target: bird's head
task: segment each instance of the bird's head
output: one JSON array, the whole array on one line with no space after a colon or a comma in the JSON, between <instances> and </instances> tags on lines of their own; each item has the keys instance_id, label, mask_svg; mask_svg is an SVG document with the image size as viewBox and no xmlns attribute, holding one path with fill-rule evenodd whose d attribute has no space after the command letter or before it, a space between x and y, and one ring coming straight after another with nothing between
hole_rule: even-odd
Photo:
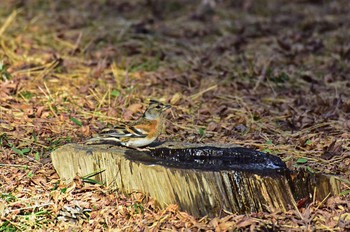
<instances>
[{"instance_id":1,"label":"bird's head","mask_svg":"<svg viewBox=\"0 0 350 232\"><path fill-rule=\"evenodd\" d=\"M155 100L150 100L150 102L144 114L144 118L145 117L148 119L155 119L161 116L163 112L170 108L172 106L165 104L164 104Z\"/></svg>"}]
</instances>

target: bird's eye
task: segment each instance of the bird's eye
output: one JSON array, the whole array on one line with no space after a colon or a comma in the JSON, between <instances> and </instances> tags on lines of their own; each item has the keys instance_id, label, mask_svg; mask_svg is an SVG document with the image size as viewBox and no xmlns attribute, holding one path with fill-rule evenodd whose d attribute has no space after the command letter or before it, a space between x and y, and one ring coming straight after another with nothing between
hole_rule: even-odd
<instances>
[{"instance_id":1,"label":"bird's eye","mask_svg":"<svg viewBox=\"0 0 350 232\"><path fill-rule=\"evenodd\" d=\"M162 107L159 105L157 105L156 108L159 109Z\"/></svg>"}]
</instances>

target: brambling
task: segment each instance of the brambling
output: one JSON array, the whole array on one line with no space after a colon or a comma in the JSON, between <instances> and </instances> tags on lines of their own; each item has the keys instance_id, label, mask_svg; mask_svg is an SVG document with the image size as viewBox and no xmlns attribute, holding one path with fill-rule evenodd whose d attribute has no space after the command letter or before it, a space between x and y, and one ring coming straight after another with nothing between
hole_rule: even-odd
<instances>
[{"instance_id":1,"label":"brambling","mask_svg":"<svg viewBox=\"0 0 350 232\"><path fill-rule=\"evenodd\" d=\"M111 142L115 142L123 146L135 148L147 146L157 139L161 133L163 129L165 120L163 115L164 111L172 106L153 100L151 100L147 108L142 116L137 120L129 124L122 125L118 125L113 128L107 128L102 130L97 137L89 139L85 142L88 144L98 144Z\"/></svg>"}]
</instances>

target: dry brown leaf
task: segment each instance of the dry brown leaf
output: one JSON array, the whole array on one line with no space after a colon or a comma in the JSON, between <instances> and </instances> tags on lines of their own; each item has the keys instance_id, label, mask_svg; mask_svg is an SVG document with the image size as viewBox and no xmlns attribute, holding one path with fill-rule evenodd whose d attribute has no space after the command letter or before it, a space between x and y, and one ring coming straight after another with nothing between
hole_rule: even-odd
<instances>
[{"instance_id":1,"label":"dry brown leaf","mask_svg":"<svg viewBox=\"0 0 350 232\"><path fill-rule=\"evenodd\" d=\"M137 103L130 105L123 113L123 119L127 121L132 119L135 113L140 112L142 108L142 104L138 103Z\"/></svg>"},{"instance_id":2,"label":"dry brown leaf","mask_svg":"<svg viewBox=\"0 0 350 232\"><path fill-rule=\"evenodd\" d=\"M170 101L170 102L172 105L176 105L182 98L182 94L180 93L175 93L172 97Z\"/></svg>"}]
</instances>

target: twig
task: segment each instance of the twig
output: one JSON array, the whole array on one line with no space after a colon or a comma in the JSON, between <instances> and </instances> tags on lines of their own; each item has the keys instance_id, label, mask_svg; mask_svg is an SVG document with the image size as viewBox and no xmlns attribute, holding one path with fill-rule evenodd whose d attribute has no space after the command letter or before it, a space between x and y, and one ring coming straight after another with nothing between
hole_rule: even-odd
<instances>
[{"instance_id":1,"label":"twig","mask_svg":"<svg viewBox=\"0 0 350 232\"><path fill-rule=\"evenodd\" d=\"M0 38L2 35L10 25L15 19L18 13L17 9L16 11L15 9L11 14L6 20L3 24L1 28L0 29Z\"/></svg>"},{"instance_id":2,"label":"twig","mask_svg":"<svg viewBox=\"0 0 350 232\"><path fill-rule=\"evenodd\" d=\"M193 100L194 100L196 99L205 93L211 90L213 90L217 88L217 85L214 85L210 87L197 93L192 95L192 96L189 97Z\"/></svg>"},{"instance_id":3,"label":"twig","mask_svg":"<svg viewBox=\"0 0 350 232\"><path fill-rule=\"evenodd\" d=\"M27 165L23 165L9 164L4 164L0 163L0 168L1 166L10 167L17 167L28 168L31 167Z\"/></svg>"}]
</instances>

